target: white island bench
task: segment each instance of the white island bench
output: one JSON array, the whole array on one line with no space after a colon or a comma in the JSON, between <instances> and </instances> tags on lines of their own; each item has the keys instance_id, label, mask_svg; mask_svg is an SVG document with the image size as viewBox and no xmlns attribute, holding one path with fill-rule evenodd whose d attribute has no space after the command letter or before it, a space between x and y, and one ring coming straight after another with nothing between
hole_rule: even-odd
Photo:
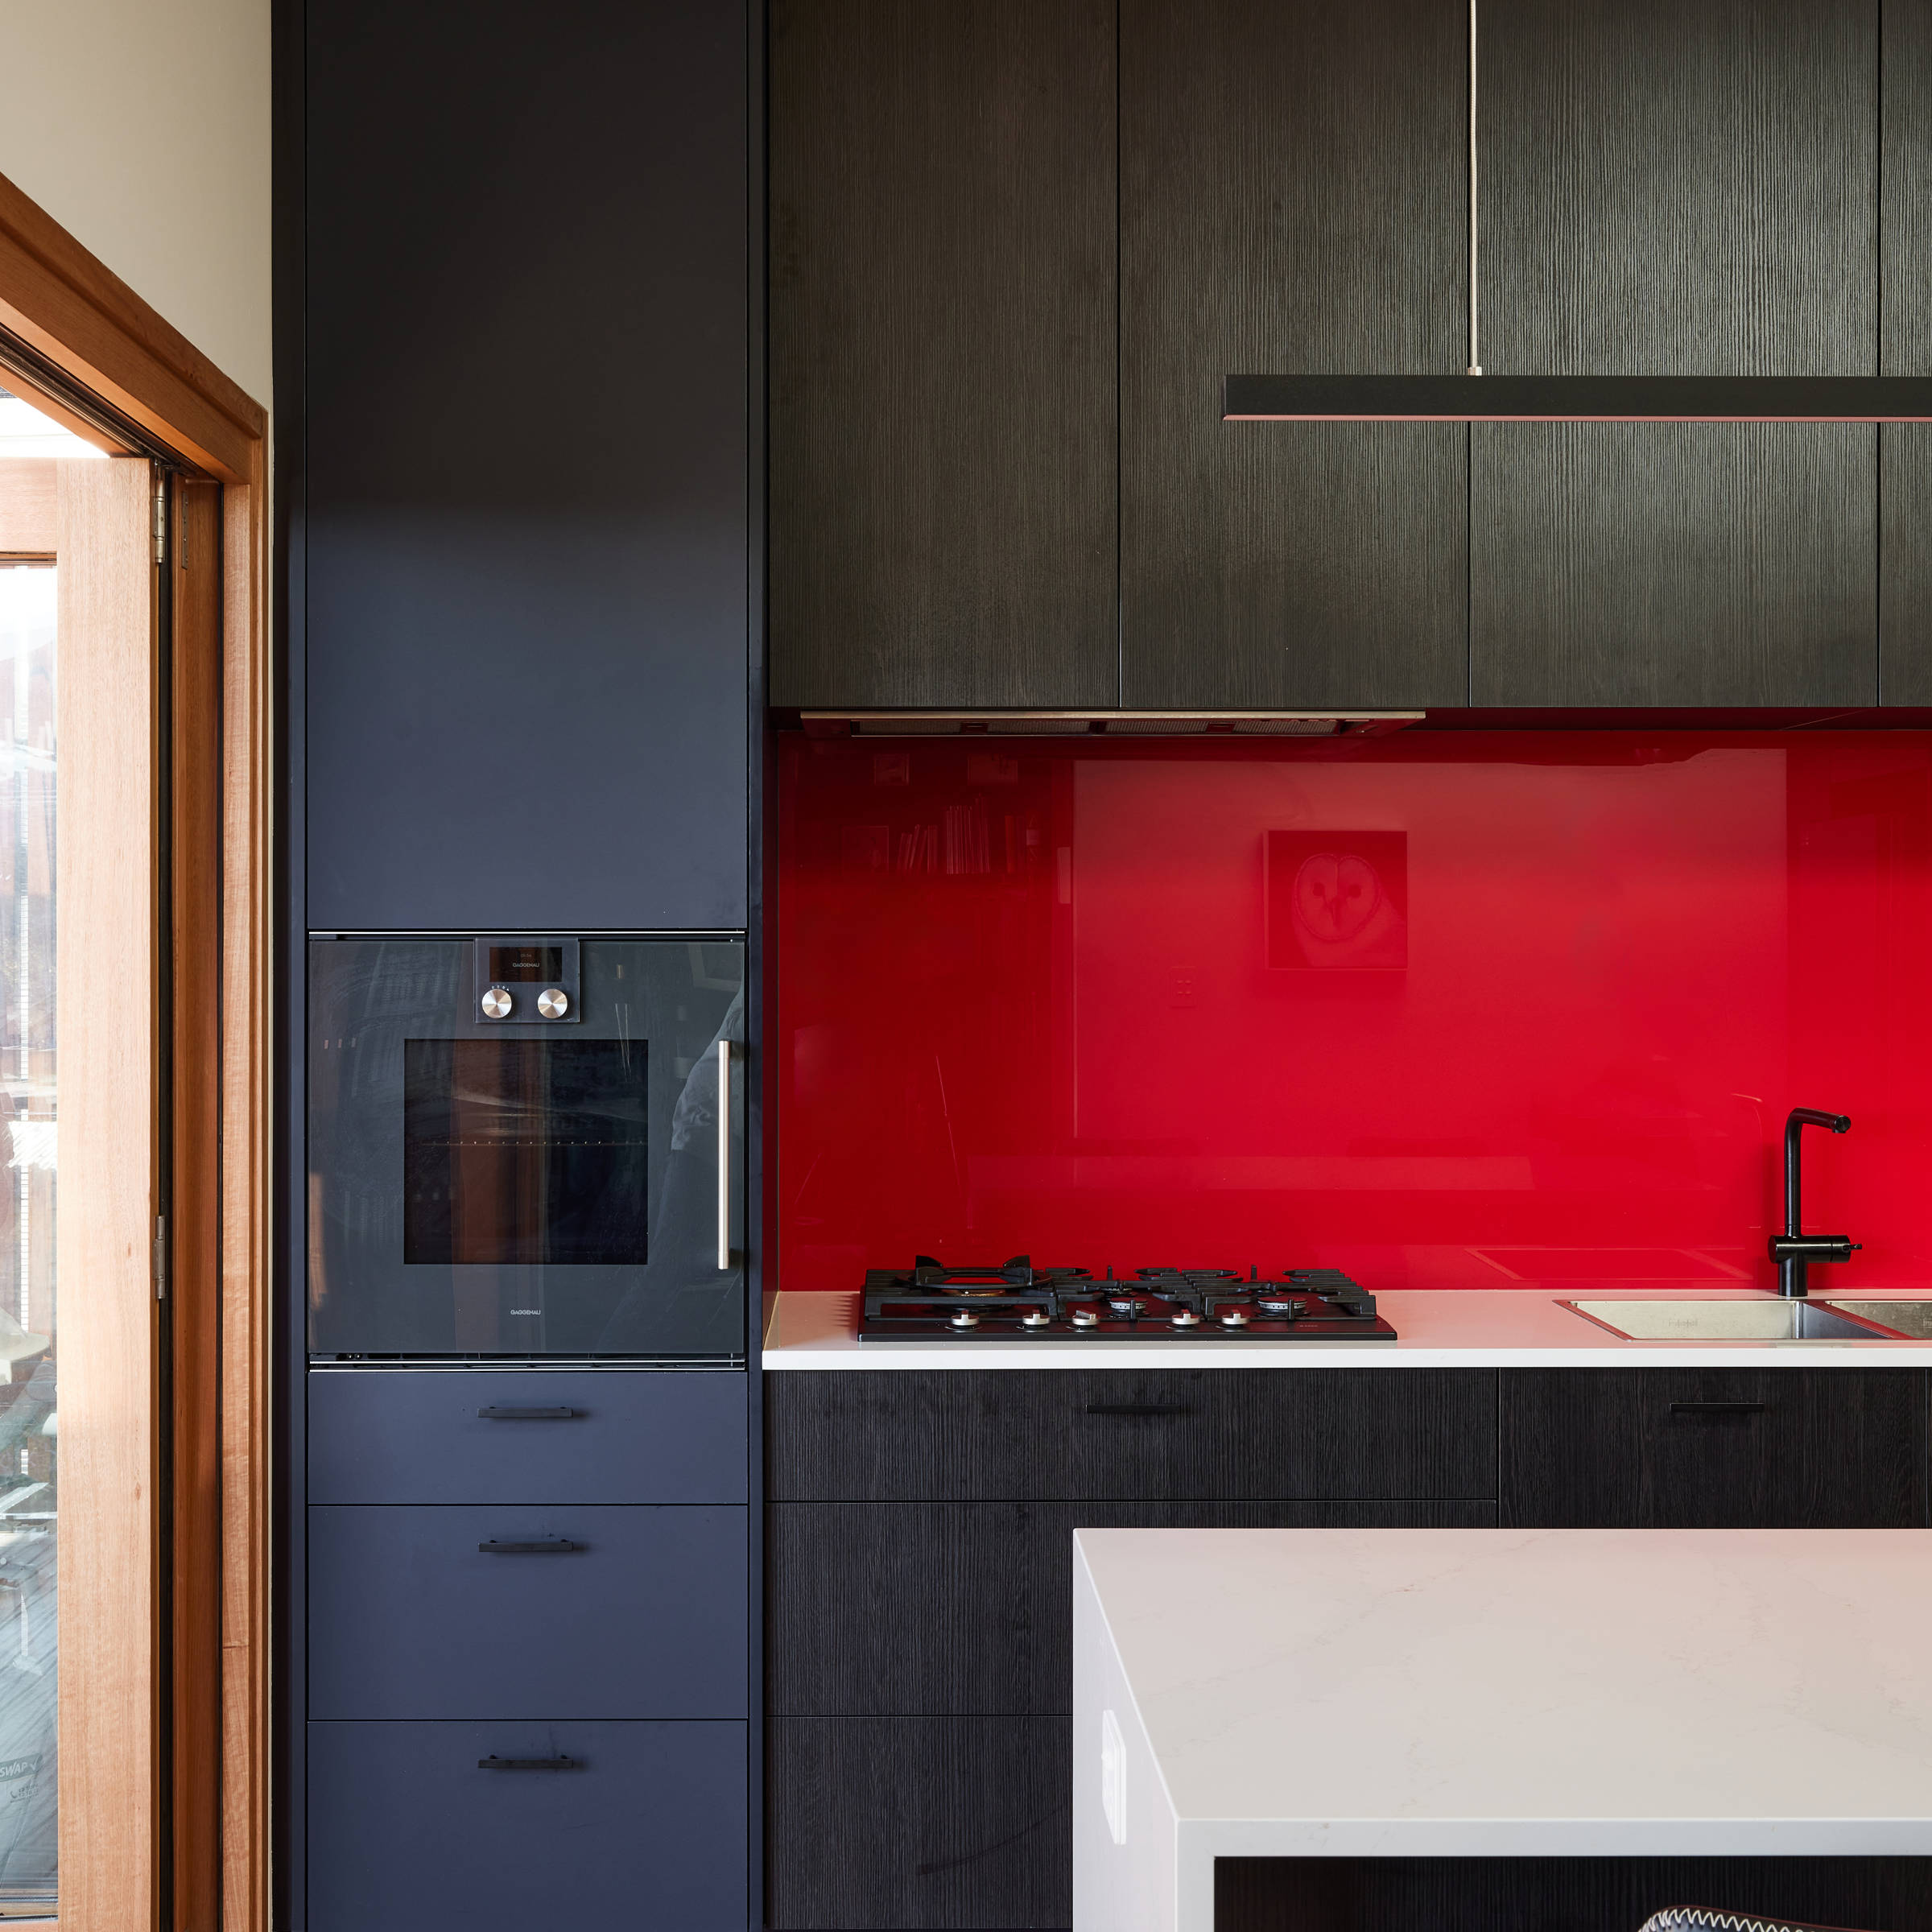
<instances>
[{"instance_id":1,"label":"white island bench","mask_svg":"<svg viewBox=\"0 0 1932 1932\"><path fill-rule=\"evenodd\" d=\"M1073 1829L1075 1932L1211 1932L1216 1858L1932 1855L1932 1531L1082 1530L1075 1534Z\"/></svg>"}]
</instances>

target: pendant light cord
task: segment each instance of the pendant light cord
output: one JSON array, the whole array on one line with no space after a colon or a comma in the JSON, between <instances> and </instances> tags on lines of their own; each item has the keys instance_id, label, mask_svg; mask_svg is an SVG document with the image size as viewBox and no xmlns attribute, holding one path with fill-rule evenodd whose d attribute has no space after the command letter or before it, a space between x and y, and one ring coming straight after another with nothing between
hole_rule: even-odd
<instances>
[{"instance_id":1,"label":"pendant light cord","mask_svg":"<svg viewBox=\"0 0 1932 1932\"><path fill-rule=\"evenodd\" d=\"M1477 121L1477 52L1478 0L1470 0L1468 21L1468 215L1469 258L1468 268L1468 365L1467 374L1481 376L1479 324L1478 261L1479 229Z\"/></svg>"}]
</instances>

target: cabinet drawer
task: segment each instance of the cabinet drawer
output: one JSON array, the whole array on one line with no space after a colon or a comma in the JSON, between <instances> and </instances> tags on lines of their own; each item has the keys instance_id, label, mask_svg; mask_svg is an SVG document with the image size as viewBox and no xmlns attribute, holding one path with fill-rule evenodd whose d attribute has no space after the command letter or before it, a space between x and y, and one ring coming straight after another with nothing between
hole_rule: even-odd
<instances>
[{"instance_id":1,"label":"cabinet drawer","mask_svg":"<svg viewBox=\"0 0 1932 1932\"><path fill-rule=\"evenodd\" d=\"M772 1501L1491 1499L1496 1494L1496 1373L1487 1370L1226 1369L1146 1371L1123 1367L1088 1370L788 1372L765 1380L767 1495Z\"/></svg>"},{"instance_id":2,"label":"cabinet drawer","mask_svg":"<svg viewBox=\"0 0 1932 1932\"><path fill-rule=\"evenodd\" d=\"M1096 1527L1494 1526L1497 1515L1492 1501L1441 1502L774 1504L767 1512L767 1710L781 1715L1063 1714L1071 1710L1071 1538L1075 1529Z\"/></svg>"},{"instance_id":3,"label":"cabinet drawer","mask_svg":"<svg viewBox=\"0 0 1932 1932\"><path fill-rule=\"evenodd\" d=\"M1502 1374L1504 1521L1525 1527L1918 1527L1928 1521L1926 1380L1918 1369L1509 1370Z\"/></svg>"},{"instance_id":4,"label":"cabinet drawer","mask_svg":"<svg viewBox=\"0 0 1932 1932\"><path fill-rule=\"evenodd\" d=\"M1071 1720L1065 1717L995 1718L775 1719L767 1725L767 1866L770 1926L776 1928L896 1932L914 1927L1027 1928L1071 1926Z\"/></svg>"},{"instance_id":5,"label":"cabinet drawer","mask_svg":"<svg viewBox=\"0 0 1932 1932\"><path fill-rule=\"evenodd\" d=\"M748 1918L747 1728L742 1724L312 1724L308 1726L308 1932L425 1932L426 1927L464 1927L465 1932L530 1932L533 1927L661 1926L683 1932L741 1932ZM480 1759L571 1759L571 1769L481 1769Z\"/></svg>"},{"instance_id":6,"label":"cabinet drawer","mask_svg":"<svg viewBox=\"0 0 1932 1932\"><path fill-rule=\"evenodd\" d=\"M743 1503L748 1496L748 1387L743 1373L592 1370L424 1371L320 1370L308 1376L308 1501L316 1504L573 1503Z\"/></svg>"},{"instance_id":7,"label":"cabinet drawer","mask_svg":"<svg viewBox=\"0 0 1932 1932\"><path fill-rule=\"evenodd\" d=\"M309 1512L309 1710L318 1719L742 1718L748 1699L748 1512L742 1508L494 1505L488 1508L312 1508Z\"/></svg>"}]
</instances>

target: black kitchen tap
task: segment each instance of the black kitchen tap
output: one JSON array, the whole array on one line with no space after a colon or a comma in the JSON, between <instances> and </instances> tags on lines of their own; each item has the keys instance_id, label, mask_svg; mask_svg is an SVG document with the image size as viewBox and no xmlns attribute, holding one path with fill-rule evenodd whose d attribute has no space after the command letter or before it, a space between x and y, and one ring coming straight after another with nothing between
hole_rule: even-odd
<instances>
[{"instance_id":1,"label":"black kitchen tap","mask_svg":"<svg viewBox=\"0 0 1932 1932\"><path fill-rule=\"evenodd\" d=\"M1842 1262L1861 1246L1844 1236L1805 1236L1802 1231L1800 1161L1800 1136L1806 1125L1825 1128L1839 1135L1849 1131L1850 1117L1798 1107L1788 1114L1785 1133L1785 1233L1769 1239L1768 1253L1779 1269L1779 1294L1802 1298L1807 1294L1806 1273L1810 1262Z\"/></svg>"}]
</instances>

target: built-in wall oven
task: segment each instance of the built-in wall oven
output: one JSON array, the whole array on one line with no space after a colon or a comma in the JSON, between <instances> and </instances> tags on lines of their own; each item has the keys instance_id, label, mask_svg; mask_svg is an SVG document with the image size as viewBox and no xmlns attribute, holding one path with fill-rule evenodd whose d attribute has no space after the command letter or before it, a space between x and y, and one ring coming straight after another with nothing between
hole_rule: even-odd
<instances>
[{"instance_id":1,"label":"built-in wall oven","mask_svg":"<svg viewBox=\"0 0 1932 1932\"><path fill-rule=\"evenodd\" d=\"M316 938L310 946L308 1317L310 1356L323 1363L625 1359L676 1362L741 1360L745 1348L742 1183L744 942L730 937L515 934Z\"/></svg>"}]
</instances>

